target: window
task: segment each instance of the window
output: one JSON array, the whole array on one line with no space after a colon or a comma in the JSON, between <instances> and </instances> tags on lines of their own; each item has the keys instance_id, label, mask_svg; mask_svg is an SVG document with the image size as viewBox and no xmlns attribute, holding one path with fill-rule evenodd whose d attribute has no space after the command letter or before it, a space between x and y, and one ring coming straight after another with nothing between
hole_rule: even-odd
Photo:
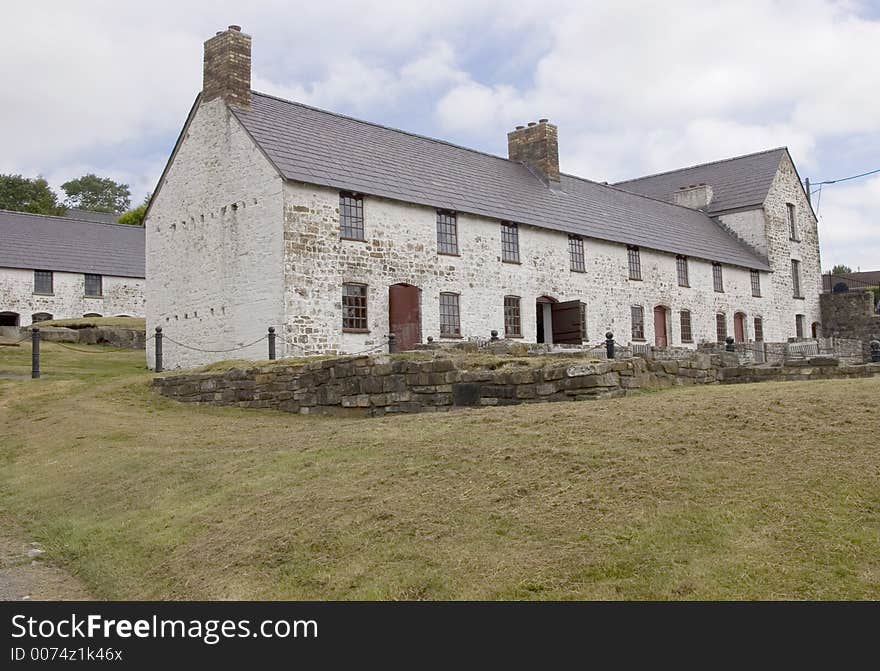
<instances>
[{"instance_id":1,"label":"window","mask_svg":"<svg viewBox=\"0 0 880 671\"><path fill-rule=\"evenodd\" d=\"M521 320L521 301L520 297L514 296L504 296L504 317L505 337L522 337Z\"/></svg>"},{"instance_id":2,"label":"window","mask_svg":"<svg viewBox=\"0 0 880 671\"><path fill-rule=\"evenodd\" d=\"M84 274L85 296L88 297L102 297L102 276L98 274Z\"/></svg>"},{"instance_id":3,"label":"window","mask_svg":"<svg viewBox=\"0 0 880 671\"><path fill-rule=\"evenodd\" d=\"M796 220L796 215L795 204L787 203L786 205L790 236L791 241L799 241Z\"/></svg>"},{"instance_id":4,"label":"window","mask_svg":"<svg viewBox=\"0 0 880 671\"><path fill-rule=\"evenodd\" d=\"M343 331L356 332L366 332L368 329L367 314L367 286L363 284L347 283L343 285L342 309L343 307Z\"/></svg>"},{"instance_id":5,"label":"window","mask_svg":"<svg viewBox=\"0 0 880 671\"><path fill-rule=\"evenodd\" d=\"M32 315L32 323L37 323L51 320L53 319L53 315L49 313L41 312L40 313L36 313Z\"/></svg>"},{"instance_id":6,"label":"window","mask_svg":"<svg viewBox=\"0 0 880 671\"><path fill-rule=\"evenodd\" d=\"M451 212L437 211L437 241L439 254L458 255L457 232L457 221L456 214Z\"/></svg>"},{"instance_id":7,"label":"window","mask_svg":"<svg viewBox=\"0 0 880 671\"><path fill-rule=\"evenodd\" d=\"M512 223L502 222L501 227L502 255L502 261L507 262L516 263L520 263L518 236L518 224Z\"/></svg>"},{"instance_id":8,"label":"window","mask_svg":"<svg viewBox=\"0 0 880 671\"><path fill-rule=\"evenodd\" d=\"M752 297L761 297L761 290L760 275L759 271L755 270L750 270L751 287Z\"/></svg>"},{"instance_id":9,"label":"window","mask_svg":"<svg viewBox=\"0 0 880 671\"><path fill-rule=\"evenodd\" d=\"M640 251L638 247L630 246L628 250L629 274L629 278L635 280L641 280L642 278L640 264Z\"/></svg>"},{"instance_id":10,"label":"window","mask_svg":"<svg viewBox=\"0 0 880 671\"><path fill-rule=\"evenodd\" d=\"M587 322L586 304L582 302L580 305L581 331L581 338L583 342L588 341Z\"/></svg>"},{"instance_id":11,"label":"window","mask_svg":"<svg viewBox=\"0 0 880 671\"><path fill-rule=\"evenodd\" d=\"M723 273L721 264L716 262L712 266L713 272L713 276L714 292L724 292L723 283Z\"/></svg>"},{"instance_id":12,"label":"window","mask_svg":"<svg viewBox=\"0 0 880 671\"><path fill-rule=\"evenodd\" d=\"M34 273L34 288L33 293L40 294L53 294L53 271L35 270Z\"/></svg>"},{"instance_id":13,"label":"window","mask_svg":"<svg viewBox=\"0 0 880 671\"><path fill-rule=\"evenodd\" d=\"M756 342L763 342L763 322L761 317L754 317L754 338Z\"/></svg>"},{"instance_id":14,"label":"window","mask_svg":"<svg viewBox=\"0 0 880 671\"><path fill-rule=\"evenodd\" d=\"M684 287L689 287L689 276L688 261L685 256L676 256L676 262L678 285Z\"/></svg>"},{"instance_id":15,"label":"window","mask_svg":"<svg viewBox=\"0 0 880 671\"><path fill-rule=\"evenodd\" d=\"M461 337L460 323L459 295L452 293L440 293L440 335L447 337Z\"/></svg>"},{"instance_id":16,"label":"window","mask_svg":"<svg viewBox=\"0 0 880 671\"><path fill-rule=\"evenodd\" d=\"M691 319L691 312L684 310L680 312L681 338L682 343L689 343L693 342Z\"/></svg>"},{"instance_id":17,"label":"window","mask_svg":"<svg viewBox=\"0 0 880 671\"><path fill-rule=\"evenodd\" d=\"M793 292L793 298L803 298L801 291L800 265L800 261L792 260L791 263L791 272Z\"/></svg>"},{"instance_id":18,"label":"window","mask_svg":"<svg viewBox=\"0 0 880 671\"><path fill-rule=\"evenodd\" d=\"M340 193L340 194L339 210L340 218L340 237L344 239L357 240L364 240L363 198L350 193Z\"/></svg>"},{"instance_id":19,"label":"window","mask_svg":"<svg viewBox=\"0 0 880 671\"><path fill-rule=\"evenodd\" d=\"M642 306L631 306L632 335L631 336L633 341L645 341L644 332L644 312Z\"/></svg>"},{"instance_id":20,"label":"window","mask_svg":"<svg viewBox=\"0 0 880 671\"><path fill-rule=\"evenodd\" d=\"M725 342L727 336L727 332L726 317L724 313L716 313L716 334L717 342L721 343Z\"/></svg>"},{"instance_id":21,"label":"window","mask_svg":"<svg viewBox=\"0 0 880 671\"><path fill-rule=\"evenodd\" d=\"M572 271L579 272L585 272L585 262L583 240L578 236L569 236L570 268Z\"/></svg>"},{"instance_id":22,"label":"window","mask_svg":"<svg viewBox=\"0 0 880 671\"><path fill-rule=\"evenodd\" d=\"M805 338L805 315L801 314L796 314L796 338Z\"/></svg>"}]
</instances>

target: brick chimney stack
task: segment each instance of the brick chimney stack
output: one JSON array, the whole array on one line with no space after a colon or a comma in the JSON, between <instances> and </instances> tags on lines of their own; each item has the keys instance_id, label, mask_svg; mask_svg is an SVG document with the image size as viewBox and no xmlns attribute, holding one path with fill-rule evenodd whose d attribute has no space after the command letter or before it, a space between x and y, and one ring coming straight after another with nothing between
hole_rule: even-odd
<instances>
[{"instance_id":1,"label":"brick chimney stack","mask_svg":"<svg viewBox=\"0 0 880 671\"><path fill-rule=\"evenodd\" d=\"M241 26L230 25L226 31L221 31L204 43L204 62L202 100L206 102L219 97L225 99L229 104L245 107L250 106L251 70L251 37L241 32Z\"/></svg>"},{"instance_id":2,"label":"brick chimney stack","mask_svg":"<svg viewBox=\"0 0 880 671\"><path fill-rule=\"evenodd\" d=\"M560 182L557 127L546 119L542 119L537 122L530 122L527 127L517 126L515 130L508 133L508 155L511 160L518 161L528 165L542 175L550 182Z\"/></svg>"}]
</instances>

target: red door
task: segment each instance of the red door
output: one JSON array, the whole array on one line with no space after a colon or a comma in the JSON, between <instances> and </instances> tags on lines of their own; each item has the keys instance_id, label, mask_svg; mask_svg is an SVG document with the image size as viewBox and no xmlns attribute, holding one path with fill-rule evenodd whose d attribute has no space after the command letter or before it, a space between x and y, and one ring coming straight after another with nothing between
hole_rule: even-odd
<instances>
[{"instance_id":1,"label":"red door","mask_svg":"<svg viewBox=\"0 0 880 671\"><path fill-rule=\"evenodd\" d=\"M745 338L744 319L745 317L743 313L736 313L734 316L734 338L736 342L744 342Z\"/></svg>"},{"instance_id":2,"label":"red door","mask_svg":"<svg viewBox=\"0 0 880 671\"><path fill-rule=\"evenodd\" d=\"M577 300L551 304L552 328L552 335L553 343L562 344L582 344L581 313L581 302Z\"/></svg>"},{"instance_id":3,"label":"red door","mask_svg":"<svg viewBox=\"0 0 880 671\"><path fill-rule=\"evenodd\" d=\"M667 347L667 336L666 309L662 306L656 306L654 309L654 320L655 342L655 347Z\"/></svg>"},{"instance_id":4,"label":"red door","mask_svg":"<svg viewBox=\"0 0 880 671\"><path fill-rule=\"evenodd\" d=\"M389 287L389 331L395 335L395 347L398 352L411 349L421 341L420 300L420 290L415 286L404 284L397 284Z\"/></svg>"}]
</instances>

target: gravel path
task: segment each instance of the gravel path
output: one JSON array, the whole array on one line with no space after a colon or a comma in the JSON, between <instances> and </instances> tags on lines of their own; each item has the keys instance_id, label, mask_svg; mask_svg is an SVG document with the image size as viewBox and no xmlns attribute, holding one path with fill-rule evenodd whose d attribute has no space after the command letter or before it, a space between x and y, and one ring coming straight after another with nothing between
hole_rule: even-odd
<instances>
[{"instance_id":1,"label":"gravel path","mask_svg":"<svg viewBox=\"0 0 880 671\"><path fill-rule=\"evenodd\" d=\"M0 601L27 600L92 600L91 596L81 581L62 570L51 565L38 544L28 542L0 531Z\"/></svg>"}]
</instances>

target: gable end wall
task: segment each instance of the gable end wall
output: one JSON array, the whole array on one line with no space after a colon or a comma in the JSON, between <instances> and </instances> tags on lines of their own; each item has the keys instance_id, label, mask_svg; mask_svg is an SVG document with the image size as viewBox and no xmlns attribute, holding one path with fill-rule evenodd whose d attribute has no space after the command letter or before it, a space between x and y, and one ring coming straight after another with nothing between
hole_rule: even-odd
<instances>
[{"instance_id":1,"label":"gable end wall","mask_svg":"<svg viewBox=\"0 0 880 671\"><path fill-rule=\"evenodd\" d=\"M201 349L230 349L253 341L265 334L268 326L283 322L282 277L282 184L280 176L220 99L199 105L159 188L146 221L147 326L148 336L160 325L167 337L163 347L165 368L192 366L229 358L266 358L267 342L230 353L199 352L177 346L170 339ZM147 342L147 365L154 367L154 342Z\"/></svg>"}]
</instances>

